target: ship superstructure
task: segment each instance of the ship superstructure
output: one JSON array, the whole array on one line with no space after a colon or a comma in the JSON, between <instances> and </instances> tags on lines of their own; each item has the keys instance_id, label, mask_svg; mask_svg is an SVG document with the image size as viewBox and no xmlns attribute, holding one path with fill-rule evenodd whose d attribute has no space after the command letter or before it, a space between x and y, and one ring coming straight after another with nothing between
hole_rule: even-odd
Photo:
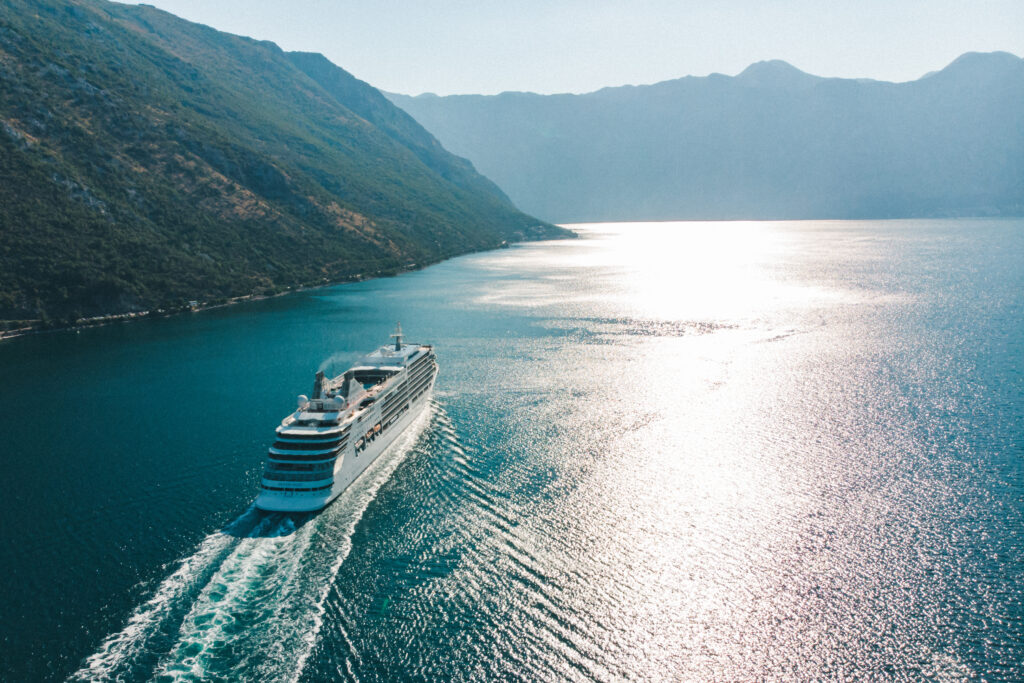
<instances>
[{"instance_id":1,"label":"ship superstructure","mask_svg":"<svg viewBox=\"0 0 1024 683\"><path fill-rule=\"evenodd\" d=\"M438 367L432 345L403 343L400 324L396 331L394 344L382 347L365 356L353 367L332 379L317 371L312 397L298 396L298 409L286 418L276 430L276 438L270 448L256 503L256 508L272 511L311 511L323 508L342 492L402 433L429 402Z\"/></svg>"}]
</instances>

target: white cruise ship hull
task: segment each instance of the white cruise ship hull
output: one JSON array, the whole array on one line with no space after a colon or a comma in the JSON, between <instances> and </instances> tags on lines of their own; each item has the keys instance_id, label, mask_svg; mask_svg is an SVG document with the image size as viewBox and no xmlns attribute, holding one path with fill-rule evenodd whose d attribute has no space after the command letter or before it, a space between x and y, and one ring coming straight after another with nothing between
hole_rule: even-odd
<instances>
[{"instance_id":1,"label":"white cruise ship hull","mask_svg":"<svg viewBox=\"0 0 1024 683\"><path fill-rule=\"evenodd\" d=\"M255 506L260 510L283 512L308 512L322 509L344 491L401 436L429 404L438 367L432 345L402 344L400 325L394 347L382 347L367 355L343 374L330 380L318 371L312 398L298 396L298 409L283 420L276 430L276 439L270 448Z\"/></svg>"},{"instance_id":2,"label":"white cruise ship hull","mask_svg":"<svg viewBox=\"0 0 1024 683\"><path fill-rule=\"evenodd\" d=\"M256 500L255 505L257 509L268 511L293 512L310 512L320 510L329 504L343 492L404 433L406 429L423 411L429 405L432 388L410 404L410 409L389 428L378 437L369 443L366 449L356 455L351 443L345 450L344 454L337 458L332 487L322 495L299 492L280 492L262 491Z\"/></svg>"}]
</instances>

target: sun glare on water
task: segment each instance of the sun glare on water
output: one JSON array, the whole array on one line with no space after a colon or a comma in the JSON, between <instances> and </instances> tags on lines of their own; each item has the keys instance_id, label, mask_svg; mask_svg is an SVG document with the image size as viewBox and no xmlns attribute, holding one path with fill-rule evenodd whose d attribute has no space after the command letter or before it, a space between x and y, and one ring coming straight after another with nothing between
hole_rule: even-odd
<instances>
[{"instance_id":1,"label":"sun glare on water","mask_svg":"<svg viewBox=\"0 0 1024 683\"><path fill-rule=\"evenodd\" d=\"M570 279L582 285L571 289L572 299L593 309L621 315L625 309L637 318L669 322L755 319L774 309L804 305L815 300L835 300L845 293L825 290L803 283L794 285L772 267L780 255L793 248L793 237L762 222L702 223L676 223L582 224L569 226L585 237L578 243L566 242L566 252L553 250L515 260L515 265L538 273L539 279L522 281L517 287L496 289L483 296L489 302L533 306L565 301L566 287L559 285L545 292L545 281Z\"/></svg>"},{"instance_id":2,"label":"sun glare on water","mask_svg":"<svg viewBox=\"0 0 1024 683\"><path fill-rule=\"evenodd\" d=\"M907 349L890 341L915 302L905 294L877 290L889 272L878 268L888 241L827 223L734 223L577 224L582 239L540 249L528 246L481 260L481 266L505 275L476 299L485 307L525 307L560 341L532 348L529 357L507 369L508 376L534 378L524 387L546 398L543 407L524 408L520 429L537 432L534 421L557 426L533 457L550 462L573 491L555 504L534 503L519 532L542 538L554 526L566 547L543 558L550 572L577 577L556 589L587 626L574 643L601 680L631 675L733 680L798 670L810 678L879 670L887 658L919 661L923 671L958 658L934 649L929 622L941 610L918 555L904 555L931 514L919 499L947 500L946 488L929 464L917 424L892 403L906 387L894 387L875 359ZM873 650L865 645L879 627L899 630ZM901 604L906 611L891 622L884 616ZM932 350L919 349L914 362L926 363Z\"/></svg>"}]
</instances>

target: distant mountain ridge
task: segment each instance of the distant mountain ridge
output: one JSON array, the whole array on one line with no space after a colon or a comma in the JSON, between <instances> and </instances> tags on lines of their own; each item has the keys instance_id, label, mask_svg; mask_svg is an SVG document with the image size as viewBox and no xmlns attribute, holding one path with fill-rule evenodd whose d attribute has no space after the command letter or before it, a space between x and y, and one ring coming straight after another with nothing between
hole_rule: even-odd
<instances>
[{"instance_id":1,"label":"distant mountain ridge","mask_svg":"<svg viewBox=\"0 0 1024 683\"><path fill-rule=\"evenodd\" d=\"M1005 52L964 54L942 70L908 83L817 77L778 60L755 63L736 76L686 77L650 85L612 87L581 95L541 95L511 92L493 96L387 95L455 153L468 158L526 211L557 222L615 220L859 218L976 215L1024 215L1024 60Z\"/></svg>"},{"instance_id":2,"label":"distant mountain ridge","mask_svg":"<svg viewBox=\"0 0 1024 683\"><path fill-rule=\"evenodd\" d=\"M286 53L272 43L222 33L156 9L94 0L0 0L0 329L15 319L69 320L82 316L181 307L191 300L215 302L242 295L278 292L291 287L388 273L516 240L567 235L565 231L520 212L494 183L477 173L470 162L447 152L433 136L373 88L316 54Z\"/></svg>"}]
</instances>

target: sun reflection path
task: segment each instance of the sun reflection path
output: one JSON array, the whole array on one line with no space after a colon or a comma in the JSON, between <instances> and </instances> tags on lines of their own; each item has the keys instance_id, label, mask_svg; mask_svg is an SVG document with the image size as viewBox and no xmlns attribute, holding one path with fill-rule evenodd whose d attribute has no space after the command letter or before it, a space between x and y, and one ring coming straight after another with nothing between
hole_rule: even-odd
<instances>
[{"instance_id":1,"label":"sun reflection path","mask_svg":"<svg viewBox=\"0 0 1024 683\"><path fill-rule=\"evenodd\" d=\"M532 434L535 423L560 425L554 434L536 435L552 468L573 485L564 497L530 501L518 533L550 548L543 559L554 623L573 622L574 655L564 672L583 669L596 678L748 680L766 676L813 678L878 675L898 660L903 671L965 671L935 634L946 598L931 576L935 561L919 551L922 540L935 552L946 544L937 522L957 501L900 395L905 389L878 372L875 349L893 348L890 339L911 299L873 291L871 281L839 282L827 272L801 270L801 249L818 246L810 233L764 223L577 225L585 239L554 249L524 249L481 266L509 269L510 277L479 296L478 305L537 308L544 326L579 339L549 356L538 350L514 376L535 378L526 389L548 398L519 412L517 428ZM537 642L537 659L559 659Z\"/></svg>"},{"instance_id":2,"label":"sun reflection path","mask_svg":"<svg viewBox=\"0 0 1024 683\"><path fill-rule=\"evenodd\" d=\"M805 306L815 302L833 302L852 294L847 291L825 289L805 283L793 283L775 267L780 256L801 246L789 232L772 229L773 224L756 222L708 223L674 223L587 224L570 226L584 236L583 240L563 242L563 249L521 250L511 260L504 254L480 262L485 267L507 270L518 275L514 281L494 286L479 297L481 303L535 307L576 303L583 309L620 318L625 313L640 319L675 321L754 320L779 309Z\"/></svg>"}]
</instances>

